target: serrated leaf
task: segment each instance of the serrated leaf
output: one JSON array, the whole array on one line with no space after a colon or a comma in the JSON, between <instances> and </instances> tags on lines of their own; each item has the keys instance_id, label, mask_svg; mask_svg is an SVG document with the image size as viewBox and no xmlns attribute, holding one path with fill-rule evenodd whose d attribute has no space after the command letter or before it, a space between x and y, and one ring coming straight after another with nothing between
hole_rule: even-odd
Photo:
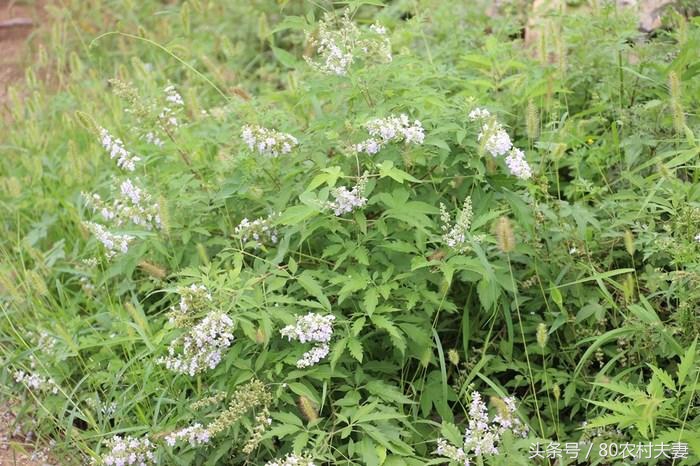
<instances>
[{"instance_id":1,"label":"serrated leaf","mask_svg":"<svg viewBox=\"0 0 700 466\"><path fill-rule=\"evenodd\" d=\"M277 426L272 427L269 431L267 431L264 437L269 438L275 437L282 438L300 431L301 427L291 424L282 424Z\"/></svg>"},{"instance_id":2,"label":"serrated leaf","mask_svg":"<svg viewBox=\"0 0 700 466\"><path fill-rule=\"evenodd\" d=\"M676 391L676 386L673 380L669 374L665 370L656 367L652 365L648 364L654 373L663 384L665 386L673 391Z\"/></svg>"},{"instance_id":3,"label":"serrated leaf","mask_svg":"<svg viewBox=\"0 0 700 466\"><path fill-rule=\"evenodd\" d=\"M369 288L365 293L363 303L365 310L370 317L375 310L378 303L378 293L376 288Z\"/></svg>"},{"instance_id":4,"label":"serrated leaf","mask_svg":"<svg viewBox=\"0 0 700 466\"><path fill-rule=\"evenodd\" d=\"M364 326L366 322L366 318L365 317L361 317L352 323L352 335L354 336L358 336L364 327Z\"/></svg>"},{"instance_id":5,"label":"serrated leaf","mask_svg":"<svg viewBox=\"0 0 700 466\"><path fill-rule=\"evenodd\" d=\"M382 399L393 403L406 404L413 404L412 400L402 393L399 389L394 386L379 380L372 380L365 385L365 388L372 394Z\"/></svg>"},{"instance_id":6,"label":"serrated leaf","mask_svg":"<svg viewBox=\"0 0 700 466\"><path fill-rule=\"evenodd\" d=\"M689 374L694 365L696 354L697 338L696 338L686 352L682 358L680 363L678 367L677 378L679 386L683 386L685 380Z\"/></svg>"},{"instance_id":7,"label":"serrated leaf","mask_svg":"<svg viewBox=\"0 0 700 466\"><path fill-rule=\"evenodd\" d=\"M335 369L337 363L344 353L347 346L348 337L345 337L336 341L332 348L330 358L330 364L332 369Z\"/></svg>"},{"instance_id":8,"label":"serrated leaf","mask_svg":"<svg viewBox=\"0 0 700 466\"><path fill-rule=\"evenodd\" d=\"M300 454L307 444L309 439L309 436L307 432L301 432L295 439L293 443L293 451L298 454Z\"/></svg>"},{"instance_id":9,"label":"serrated leaf","mask_svg":"<svg viewBox=\"0 0 700 466\"><path fill-rule=\"evenodd\" d=\"M321 286L314 278L309 271L305 271L297 277L297 282L310 294L314 297L329 311L331 310L331 305L329 300L325 295Z\"/></svg>"},{"instance_id":10,"label":"serrated leaf","mask_svg":"<svg viewBox=\"0 0 700 466\"><path fill-rule=\"evenodd\" d=\"M394 346L403 354L406 348L406 342L404 337L401 331L388 319L384 316L380 314L373 314L370 318L377 328L380 328L387 331Z\"/></svg>"},{"instance_id":11,"label":"serrated leaf","mask_svg":"<svg viewBox=\"0 0 700 466\"><path fill-rule=\"evenodd\" d=\"M351 354L357 361L361 363L363 359L363 350L361 342L356 338L353 337L348 339L348 348Z\"/></svg>"},{"instance_id":12,"label":"serrated leaf","mask_svg":"<svg viewBox=\"0 0 700 466\"><path fill-rule=\"evenodd\" d=\"M441 436L443 437L455 445L461 445L464 441L463 435L457 426L451 423L447 422L443 422L441 429Z\"/></svg>"}]
</instances>

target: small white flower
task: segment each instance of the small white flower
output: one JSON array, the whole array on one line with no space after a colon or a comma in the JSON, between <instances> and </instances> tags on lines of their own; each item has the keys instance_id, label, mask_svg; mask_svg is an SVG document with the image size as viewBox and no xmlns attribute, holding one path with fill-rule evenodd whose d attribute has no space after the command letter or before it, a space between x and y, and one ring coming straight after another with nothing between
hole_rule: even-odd
<instances>
[{"instance_id":1,"label":"small white flower","mask_svg":"<svg viewBox=\"0 0 700 466\"><path fill-rule=\"evenodd\" d=\"M346 9L339 21L331 13L326 13L323 20L319 21L318 34L314 36L307 32L307 39L314 48L318 59L314 60L307 56L303 57L312 68L323 73L342 76L347 74L351 66L356 59L371 59L387 63L392 61L391 43L388 37L386 28L378 24L374 24L369 27L370 34L363 33L353 22L350 18L350 12Z\"/></svg>"},{"instance_id":2,"label":"small white flower","mask_svg":"<svg viewBox=\"0 0 700 466\"><path fill-rule=\"evenodd\" d=\"M468 251L471 247L469 243L469 233L473 215L471 197L466 197L462 208L457 215L456 222L452 225L452 218L450 214L443 203L440 204L440 216L442 224L442 229L444 233L442 237L443 242L449 247L461 253Z\"/></svg>"},{"instance_id":3,"label":"small white flower","mask_svg":"<svg viewBox=\"0 0 700 466\"><path fill-rule=\"evenodd\" d=\"M364 196L364 192L367 181L367 174L365 173L358 181L358 183L349 190L344 186L333 189L331 193L335 200L326 203L326 208L331 209L336 216L341 216L344 214L349 213L366 205L368 199Z\"/></svg>"},{"instance_id":4,"label":"small white flower","mask_svg":"<svg viewBox=\"0 0 700 466\"><path fill-rule=\"evenodd\" d=\"M509 135L507 133L499 123L495 122L482 124L482 129L478 136L478 142L485 138L484 146L485 150L495 157L501 156L507 153L511 149L512 145Z\"/></svg>"},{"instance_id":5,"label":"small white flower","mask_svg":"<svg viewBox=\"0 0 700 466\"><path fill-rule=\"evenodd\" d=\"M118 167L124 170L131 171L135 171L135 165L141 158L134 156L124 148L123 142L119 139L114 137L104 128L99 128L101 142L104 149L108 152L111 159L116 159Z\"/></svg>"},{"instance_id":6,"label":"small white flower","mask_svg":"<svg viewBox=\"0 0 700 466\"><path fill-rule=\"evenodd\" d=\"M265 244L276 244L278 241L278 233L273 224L274 220L280 214L271 214L266 218L258 218L252 221L244 217L235 229L234 233L241 238L242 243L246 243L252 239L254 240L256 249Z\"/></svg>"},{"instance_id":7,"label":"small white flower","mask_svg":"<svg viewBox=\"0 0 700 466\"><path fill-rule=\"evenodd\" d=\"M468 118L472 121L479 120L483 120L488 118L492 115L490 113L487 109L479 108L475 108L469 113Z\"/></svg>"},{"instance_id":8,"label":"small white flower","mask_svg":"<svg viewBox=\"0 0 700 466\"><path fill-rule=\"evenodd\" d=\"M277 459L269 461L264 466L315 466L315 464L309 456L303 455L298 455L290 453L281 459Z\"/></svg>"},{"instance_id":9,"label":"small white flower","mask_svg":"<svg viewBox=\"0 0 700 466\"><path fill-rule=\"evenodd\" d=\"M180 440L185 440L193 447L200 446L209 443L211 438L211 434L208 429L203 426L199 423L196 423L191 426L182 429L168 434L165 438L166 444L172 447Z\"/></svg>"},{"instance_id":10,"label":"small white flower","mask_svg":"<svg viewBox=\"0 0 700 466\"><path fill-rule=\"evenodd\" d=\"M177 106L184 106L184 102L181 95L177 91L173 85L168 85L164 90L166 97L166 101Z\"/></svg>"},{"instance_id":11,"label":"small white flower","mask_svg":"<svg viewBox=\"0 0 700 466\"><path fill-rule=\"evenodd\" d=\"M333 332L333 323L335 316L331 314L324 315L313 313L309 313L298 317L295 324L287 326L280 331L281 335L288 338L289 341L296 340L302 343L310 342L315 343L319 343L310 350L303 354L301 358L297 361L297 367L302 368L313 366L319 362L328 355L329 349L329 345Z\"/></svg>"},{"instance_id":12,"label":"small white flower","mask_svg":"<svg viewBox=\"0 0 700 466\"><path fill-rule=\"evenodd\" d=\"M241 130L241 138L251 151L256 151L263 156L273 158L283 154L289 154L293 148L298 145L298 140L292 135L256 125L244 125Z\"/></svg>"},{"instance_id":13,"label":"small white flower","mask_svg":"<svg viewBox=\"0 0 700 466\"><path fill-rule=\"evenodd\" d=\"M398 116L392 115L386 118L376 118L367 122L364 126L372 137L355 145L356 152L364 152L370 155L378 153L386 144L391 143L403 142L407 145L418 145L423 144L425 136L424 128L419 120L415 120L411 123L406 113Z\"/></svg>"},{"instance_id":14,"label":"small white flower","mask_svg":"<svg viewBox=\"0 0 700 466\"><path fill-rule=\"evenodd\" d=\"M328 355L329 351L329 344L321 344L316 346L315 346L310 350L304 353L300 359L298 360L296 364L298 368L304 368L312 366L318 363Z\"/></svg>"},{"instance_id":15,"label":"small white flower","mask_svg":"<svg viewBox=\"0 0 700 466\"><path fill-rule=\"evenodd\" d=\"M119 189L120 193L114 200L111 205L102 200L98 194L93 194L81 193L87 205L92 207L93 211L98 212L106 220L115 222L118 227L130 223L142 226L150 230L154 224L158 228L162 228L161 219L161 212L160 205L151 198L150 194L137 185L130 179L126 179L120 185Z\"/></svg>"},{"instance_id":16,"label":"small white flower","mask_svg":"<svg viewBox=\"0 0 700 466\"><path fill-rule=\"evenodd\" d=\"M530 166L525 158L523 151L517 148L513 147L505 159L506 164L513 175L524 180L531 178L532 174Z\"/></svg>"},{"instance_id":17,"label":"small white flower","mask_svg":"<svg viewBox=\"0 0 700 466\"><path fill-rule=\"evenodd\" d=\"M163 147L164 143L156 134L152 132L147 132L144 137L145 141L158 147Z\"/></svg>"},{"instance_id":18,"label":"small white flower","mask_svg":"<svg viewBox=\"0 0 700 466\"><path fill-rule=\"evenodd\" d=\"M132 437L122 437L117 435L104 442L107 449L109 449L108 453L103 454L97 464L108 466L147 466L152 464L156 464L154 455L155 447L147 438L141 439L136 439Z\"/></svg>"},{"instance_id":19,"label":"small white flower","mask_svg":"<svg viewBox=\"0 0 700 466\"><path fill-rule=\"evenodd\" d=\"M513 398L507 397L502 399L502 406L497 415L489 418L488 410L479 393L472 391L470 405L468 413L468 426L465 431L463 446L459 447L451 444L443 439L437 439L437 445L436 454L468 466L474 457L497 455L499 451L498 447L502 436L508 430L512 431L515 436L526 437L528 430L516 416L516 404Z\"/></svg>"},{"instance_id":20,"label":"small white flower","mask_svg":"<svg viewBox=\"0 0 700 466\"><path fill-rule=\"evenodd\" d=\"M159 358L158 362L165 365L172 372L187 374L193 376L209 369L213 369L220 363L223 351L229 348L234 338L233 333L233 322L229 316L216 310L209 314L183 336L173 341L170 345L168 351L168 356ZM176 350L181 344L182 352L178 355Z\"/></svg>"},{"instance_id":21,"label":"small white flower","mask_svg":"<svg viewBox=\"0 0 700 466\"><path fill-rule=\"evenodd\" d=\"M103 225L92 222L85 222L86 226L97 239L103 245L106 250L106 256L111 259L118 254L123 254L128 252L129 244L135 239L133 236L124 234L122 235L112 233L106 230Z\"/></svg>"},{"instance_id":22,"label":"small white flower","mask_svg":"<svg viewBox=\"0 0 700 466\"><path fill-rule=\"evenodd\" d=\"M332 327L335 316L331 314L323 315L310 312L303 316L298 317L294 325L288 325L280 331L281 335L287 337L290 341L297 340L302 343L309 342L315 342L326 343L330 341L333 331Z\"/></svg>"},{"instance_id":23,"label":"small white flower","mask_svg":"<svg viewBox=\"0 0 700 466\"><path fill-rule=\"evenodd\" d=\"M17 370L13 375L16 382L24 385L31 390L42 391L49 391L54 394L58 393L58 386L52 378L33 373L27 373L21 370Z\"/></svg>"}]
</instances>

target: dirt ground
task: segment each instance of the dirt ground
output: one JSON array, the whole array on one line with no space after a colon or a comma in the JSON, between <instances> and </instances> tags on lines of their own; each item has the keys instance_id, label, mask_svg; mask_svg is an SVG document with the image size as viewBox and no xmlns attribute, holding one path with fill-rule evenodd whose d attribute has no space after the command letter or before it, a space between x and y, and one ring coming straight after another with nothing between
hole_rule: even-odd
<instances>
[{"instance_id":1,"label":"dirt ground","mask_svg":"<svg viewBox=\"0 0 700 466\"><path fill-rule=\"evenodd\" d=\"M38 448L31 439L26 437L26 431L23 435L18 431L29 430L26 426L18 426L10 405L8 403L0 404L0 466L53 466L59 464L51 460L46 448Z\"/></svg>"},{"instance_id":2,"label":"dirt ground","mask_svg":"<svg viewBox=\"0 0 700 466\"><path fill-rule=\"evenodd\" d=\"M25 2L14 0L0 0L0 106L7 97L7 90L9 85L22 78L27 58L28 50L26 40L33 30L40 25L43 11L40 2Z\"/></svg>"}]
</instances>

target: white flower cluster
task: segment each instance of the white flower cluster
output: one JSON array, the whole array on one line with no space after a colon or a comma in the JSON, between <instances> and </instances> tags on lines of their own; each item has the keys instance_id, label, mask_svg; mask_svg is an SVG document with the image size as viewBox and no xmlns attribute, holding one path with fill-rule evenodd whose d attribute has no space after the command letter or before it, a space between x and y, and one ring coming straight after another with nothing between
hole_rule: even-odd
<instances>
[{"instance_id":1,"label":"white flower cluster","mask_svg":"<svg viewBox=\"0 0 700 466\"><path fill-rule=\"evenodd\" d=\"M147 132L143 137L143 138L146 142L154 145L161 148L164 146L164 141L159 138L155 133L151 131L152 132Z\"/></svg>"},{"instance_id":2,"label":"white flower cluster","mask_svg":"<svg viewBox=\"0 0 700 466\"><path fill-rule=\"evenodd\" d=\"M406 114L401 114L399 117L392 115L386 118L377 118L367 122L364 126L372 137L355 145L356 152L364 152L369 155L373 155L379 152L385 144L392 142L399 142L403 141L406 145L411 144L422 144L425 138L424 129L420 121L415 119L412 124Z\"/></svg>"},{"instance_id":3,"label":"white flower cluster","mask_svg":"<svg viewBox=\"0 0 700 466\"><path fill-rule=\"evenodd\" d=\"M212 301L212 296L207 287L199 284L192 284L188 287L180 287L177 291L180 296L180 300L177 306L171 306L168 316L169 322L177 327L181 327L189 321L192 310L199 308Z\"/></svg>"},{"instance_id":4,"label":"white flower cluster","mask_svg":"<svg viewBox=\"0 0 700 466\"><path fill-rule=\"evenodd\" d=\"M471 121L482 120L488 119L491 115L491 114L487 109L481 108L475 108L469 113L468 117Z\"/></svg>"},{"instance_id":5,"label":"white flower cluster","mask_svg":"<svg viewBox=\"0 0 700 466\"><path fill-rule=\"evenodd\" d=\"M188 374L192 376L208 369L214 369L221 360L223 351L230 346L234 338L232 333L233 327L233 322L229 316L220 312L212 312L201 320L198 324L193 327L183 336L175 340L170 344L167 357L159 358L158 362L165 365L168 369L178 373ZM182 343L182 353L178 354L176 350Z\"/></svg>"},{"instance_id":6,"label":"white flower cluster","mask_svg":"<svg viewBox=\"0 0 700 466\"><path fill-rule=\"evenodd\" d=\"M299 316L294 325L289 325L283 328L280 332L283 337L287 337L289 341L296 340L302 343L310 342L317 343L312 349L303 354L301 358L297 361L297 367L302 368L313 366L326 357L329 351L329 343L333 333L333 323L335 316L331 314L323 315L310 312L303 316Z\"/></svg>"},{"instance_id":7,"label":"white flower cluster","mask_svg":"<svg viewBox=\"0 0 700 466\"><path fill-rule=\"evenodd\" d=\"M167 445L171 446L175 446L178 441L185 440L193 447L200 446L209 443L211 436L209 430L200 423L196 423L191 426L182 429L171 433L164 437Z\"/></svg>"},{"instance_id":8,"label":"white flower cluster","mask_svg":"<svg viewBox=\"0 0 700 466\"><path fill-rule=\"evenodd\" d=\"M310 350L305 352L296 364L298 368L303 368L310 367L315 365L325 358L328 354L330 349L328 344L323 344L315 346Z\"/></svg>"},{"instance_id":9,"label":"white flower cluster","mask_svg":"<svg viewBox=\"0 0 700 466\"><path fill-rule=\"evenodd\" d=\"M455 446L451 444L446 440L442 438L438 438L436 442L437 443L437 447L435 451L436 455L448 458L454 462L461 463L465 466L470 466L470 462L463 448Z\"/></svg>"},{"instance_id":10,"label":"white flower cluster","mask_svg":"<svg viewBox=\"0 0 700 466\"><path fill-rule=\"evenodd\" d=\"M481 121L481 130L477 138L479 142L482 142L484 149L491 154L494 158L507 154L505 161L511 174L521 179L529 179L532 175L532 171L526 159L523 151L513 146L510 137L501 124L492 118L488 110L480 108L476 108L469 113L469 119L472 121Z\"/></svg>"},{"instance_id":11,"label":"white flower cluster","mask_svg":"<svg viewBox=\"0 0 700 466\"><path fill-rule=\"evenodd\" d=\"M522 179L528 179L532 177L532 173L531 168L528 163L522 150L515 147L513 147L505 159L506 164L513 175Z\"/></svg>"},{"instance_id":12,"label":"white flower cluster","mask_svg":"<svg viewBox=\"0 0 700 466\"><path fill-rule=\"evenodd\" d=\"M184 102L181 96L173 85L168 85L164 90L165 98L167 105L163 108L158 117L162 129L166 131L170 129L175 129L179 126L179 122L177 118L177 112L184 106Z\"/></svg>"},{"instance_id":13,"label":"white flower cluster","mask_svg":"<svg viewBox=\"0 0 700 466\"><path fill-rule=\"evenodd\" d=\"M97 464L107 466L147 466L151 464L156 464L155 450L155 446L148 438L138 439L129 436L123 437L116 435L105 442L106 446L110 451L102 456L100 460Z\"/></svg>"},{"instance_id":14,"label":"white flower cluster","mask_svg":"<svg viewBox=\"0 0 700 466\"><path fill-rule=\"evenodd\" d=\"M114 415L116 413L118 406L116 402L112 402L108 404L102 404L100 408L100 412L105 416L110 417Z\"/></svg>"},{"instance_id":15,"label":"white flower cluster","mask_svg":"<svg viewBox=\"0 0 700 466\"><path fill-rule=\"evenodd\" d=\"M164 90L167 102L173 105L181 107L185 105L181 95L178 92L173 85L168 85Z\"/></svg>"},{"instance_id":16,"label":"white flower cluster","mask_svg":"<svg viewBox=\"0 0 700 466\"><path fill-rule=\"evenodd\" d=\"M58 386L52 378L48 377L44 377L40 375L32 373L27 373L21 370L17 370L14 374L14 380L18 383L24 384L28 388L31 390L44 391L50 391L54 394L58 394Z\"/></svg>"},{"instance_id":17,"label":"white flower cluster","mask_svg":"<svg viewBox=\"0 0 700 466\"><path fill-rule=\"evenodd\" d=\"M315 69L323 73L343 76L347 74L350 67L356 58L375 59L381 62L387 63L392 61L391 43L388 37L386 28L378 24L371 25L368 30L364 33L354 24L350 17L350 11L346 10L340 20L336 20L333 14L327 13L319 23L318 36L314 37L307 32L307 39L316 52L319 60L315 61L305 55L306 62ZM339 23L336 28L334 23Z\"/></svg>"},{"instance_id":18,"label":"white flower cluster","mask_svg":"<svg viewBox=\"0 0 700 466\"><path fill-rule=\"evenodd\" d=\"M86 193L81 193L86 202L94 211L99 213L105 220L114 222L117 226L121 226L128 222L150 229L154 223L157 229L161 229L160 205L156 202L152 201L151 196L141 188L133 183L130 179L126 179L120 185L120 194L111 205L102 200L99 194L94 193L90 195Z\"/></svg>"},{"instance_id":19,"label":"white flower cluster","mask_svg":"<svg viewBox=\"0 0 700 466\"><path fill-rule=\"evenodd\" d=\"M105 220L114 222L117 226L121 226L128 222L150 229L154 223L157 228L161 228L160 207L158 203L151 200L151 196L128 178L120 184L118 197L110 205L97 194L81 193L87 203L95 211L100 213ZM116 234L108 231L104 225L92 222L85 222L86 226L107 250L107 257L111 259L118 254L127 252L133 236ZM100 135L103 147L109 152L111 159L117 159L117 166L128 171L134 171L136 162L141 159L132 155L125 149L121 140L112 137L106 129L100 127Z\"/></svg>"},{"instance_id":20,"label":"white flower cluster","mask_svg":"<svg viewBox=\"0 0 700 466\"><path fill-rule=\"evenodd\" d=\"M98 411L104 416L108 417L112 417L116 412L118 408L118 404L116 402L112 402L108 404L101 402L99 398L95 397L96 398L88 398L84 401L92 410Z\"/></svg>"},{"instance_id":21,"label":"white flower cluster","mask_svg":"<svg viewBox=\"0 0 700 466\"><path fill-rule=\"evenodd\" d=\"M700 233L698 233L694 238L695 241L699 243L700 243Z\"/></svg>"},{"instance_id":22,"label":"white flower cluster","mask_svg":"<svg viewBox=\"0 0 700 466\"><path fill-rule=\"evenodd\" d=\"M256 248L260 247L263 244L276 244L278 241L278 232L272 225L277 214L271 214L266 218L258 218L252 221L246 218L244 218L234 230L235 234L239 236L242 242L246 243L252 239L256 244Z\"/></svg>"},{"instance_id":23,"label":"white flower cluster","mask_svg":"<svg viewBox=\"0 0 700 466\"><path fill-rule=\"evenodd\" d=\"M107 257L111 259L116 255L120 253L124 254L128 251L129 245L135 238L133 236L125 234L114 234L105 229L103 225L92 222L85 222L86 226L90 231L105 248Z\"/></svg>"},{"instance_id":24,"label":"white flower cluster","mask_svg":"<svg viewBox=\"0 0 700 466\"><path fill-rule=\"evenodd\" d=\"M469 242L468 233L470 229L473 215L472 206L472 202L470 197L466 197L462 208L457 215L456 222L452 224L451 216L443 203L440 203L440 215L443 233L442 240L447 246L460 252L465 252L470 249Z\"/></svg>"},{"instance_id":25,"label":"white flower cluster","mask_svg":"<svg viewBox=\"0 0 700 466\"><path fill-rule=\"evenodd\" d=\"M261 155L273 158L283 154L287 154L291 152L294 147L298 145L298 140L290 134L279 132L277 130L265 128L257 125L244 125L241 131L241 138L251 151L256 151Z\"/></svg>"},{"instance_id":26,"label":"white flower cluster","mask_svg":"<svg viewBox=\"0 0 700 466\"><path fill-rule=\"evenodd\" d=\"M484 123L478 136L478 141L482 141L484 138L484 148L494 157L502 156L508 152L512 147L512 143L508 134L499 122L490 122Z\"/></svg>"},{"instance_id":27,"label":"white flower cluster","mask_svg":"<svg viewBox=\"0 0 700 466\"><path fill-rule=\"evenodd\" d=\"M38 350L48 354L53 350L58 340L51 335L47 332L42 330L39 334L36 344Z\"/></svg>"},{"instance_id":28,"label":"white flower cluster","mask_svg":"<svg viewBox=\"0 0 700 466\"><path fill-rule=\"evenodd\" d=\"M79 282L82 290L87 296L92 296L95 290L95 286L92 282L90 278L86 276L83 276L79 278Z\"/></svg>"},{"instance_id":29,"label":"white flower cluster","mask_svg":"<svg viewBox=\"0 0 700 466\"><path fill-rule=\"evenodd\" d=\"M362 208L367 202L367 198L363 196L368 177L368 176L365 172L358 181L358 183L349 190L343 186L342 187L333 189L331 193L335 200L326 203L326 208L331 209L336 216L341 216L344 214L349 213L356 209Z\"/></svg>"},{"instance_id":30,"label":"white flower cluster","mask_svg":"<svg viewBox=\"0 0 700 466\"><path fill-rule=\"evenodd\" d=\"M131 154L131 153L126 150L121 140L112 136L105 128L100 128L99 131L102 145L109 154L111 159L117 159L117 166L122 169L128 171L134 171L136 162L140 161L140 158Z\"/></svg>"},{"instance_id":31,"label":"white flower cluster","mask_svg":"<svg viewBox=\"0 0 700 466\"><path fill-rule=\"evenodd\" d=\"M284 458L272 460L267 462L264 466L315 466L315 464L310 456L293 454L289 453Z\"/></svg>"},{"instance_id":32,"label":"white flower cluster","mask_svg":"<svg viewBox=\"0 0 700 466\"><path fill-rule=\"evenodd\" d=\"M490 419L486 405L478 392L472 392L469 413L468 426L465 433L463 446L458 447L453 445L443 439L438 439L436 454L464 464L466 466L470 465L470 456L480 457L499 454L498 448L502 435L508 430L512 431L515 436L526 437L528 430L516 416L516 407L514 398L508 397L502 399L497 414Z\"/></svg>"}]
</instances>

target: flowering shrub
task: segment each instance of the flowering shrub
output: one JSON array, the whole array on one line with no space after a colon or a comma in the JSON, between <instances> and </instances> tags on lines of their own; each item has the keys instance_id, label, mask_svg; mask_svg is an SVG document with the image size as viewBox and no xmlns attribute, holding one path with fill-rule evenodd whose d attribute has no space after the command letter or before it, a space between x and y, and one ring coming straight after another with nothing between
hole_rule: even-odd
<instances>
[{"instance_id":1,"label":"flowering shrub","mask_svg":"<svg viewBox=\"0 0 700 466\"><path fill-rule=\"evenodd\" d=\"M700 257L700 193L697 188L699 68L691 61L700 39L698 24L669 9L667 30L643 41L629 13L599 5L588 13L550 16L541 41L527 46L521 39L526 21L512 16L486 17L477 2L352 2L348 9L298 2L141 1L137 10L126 0L102 2L94 19L81 3L69 1L56 19L58 32L27 74L27 92L10 95L9 133L2 143L0 273L0 380L5 394L19 401L41 437L54 439L63 463L197 465L320 465L531 464L530 445L539 442L625 441L689 444L686 464L698 463L697 351ZM108 22L123 33L94 36Z\"/></svg>"}]
</instances>

